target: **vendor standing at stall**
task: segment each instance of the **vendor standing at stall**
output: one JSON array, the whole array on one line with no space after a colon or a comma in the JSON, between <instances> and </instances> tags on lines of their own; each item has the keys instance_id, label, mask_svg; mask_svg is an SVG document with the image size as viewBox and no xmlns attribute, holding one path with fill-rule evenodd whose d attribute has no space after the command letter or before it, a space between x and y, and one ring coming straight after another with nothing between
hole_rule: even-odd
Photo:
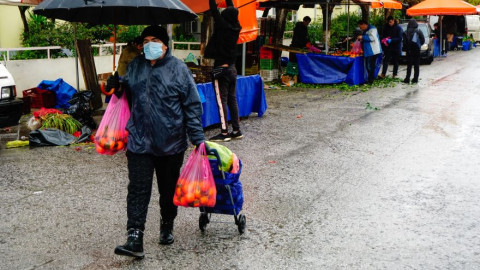
<instances>
[{"instance_id":1,"label":"vendor standing at stall","mask_svg":"<svg viewBox=\"0 0 480 270\"><path fill-rule=\"evenodd\" d=\"M302 22L297 22L293 31L292 43L291 43L290 47L298 48L302 49L307 47L307 43L309 42L308 35L308 25L310 24L311 20L310 16L305 16ZM290 52L289 55L289 61L297 63L296 62L296 53Z\"/></svg>"},{"instance_id":2,"label":"vendor standing at stall","mask_svg":"<svg viewBox=\"0 0 480 270\"><path fill-rule=\"evenodd\" d=\"M380 76L381 78L385 78L389 63L392 61L393 63L393 79L397 76L399 64L399 59L401 55L401 49L403 30L396 22L392 16L389 16L385 25L383 29L383 35L382 42L384 54L382 72Z\"/></svg>"},{"instance_id":3,"label":"vendor standing at stall","mask_svg":"<svg viewBox=\"0 0 480 270\"><path fill-rule=\"evenodd\" d=\"M369 84L373 83L375 76L376 61L378 57L382 52L379 35L377 30L375 26L369 25L367 21L361 20L357 23L361 31L362 29L362 34L357 37L357 41L358 40L362 42L363 50L364 54L366 71L368 75L367 83Z\"/></svg>"},{"instance_id":4,"label":"vendor standing at stall","mask_svg":"<svg viewBox=\"0 0 480 270\"><path fill-rule=\"evenodd\" d=\"M240 129L240 124L239 111L236 96L237 70L235 66L236 58L237 41L241 30L241 26L238 19L239 10L234 7L232 0L226 0L226 8L220 13L218 10L215 0L209 0L210 10L214 19L214 30L211 39L206 48L204 54L205 58L214 58L214 67L212 73L213 86L215 90L221 127L220 133L210 138L209 141L225 142L234 139L240 139L244 137ZM232 132L228 133L228 110L230 112L232 127Z\"/></svg>"}]
</instances>

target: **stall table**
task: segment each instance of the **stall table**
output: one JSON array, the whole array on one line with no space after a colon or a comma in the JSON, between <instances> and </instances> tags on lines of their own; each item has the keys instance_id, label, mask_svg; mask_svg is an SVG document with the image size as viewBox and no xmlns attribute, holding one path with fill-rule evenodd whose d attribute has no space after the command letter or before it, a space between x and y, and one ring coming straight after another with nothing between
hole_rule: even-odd
<instances>
[{"instance_id":1,"label":"stall table","mask_svg":"<svg viewBox=\"0 0 480 270\"><path fill-rule=\"evenodd\" d=\"M364 56L355 57L337 56L310 53L306 54L297 54L297 60L301 82L311 84L335 84L344 82L350 85L357 85L364 84L368 78L365 69L364 60ZM375 77L376 79L381 66L382 56L381 53L378 57L375 72Z\"/></svg>"},{"instance_id":2,"label":"stall table","mask_svg":"<svg viewBox=\"0 0 480 270\"><path fill-rule=\"evenodd\" d=\"M261 77L258 75L254 75L250 76L237 76L237 101L239 109L239 117L246 117L255 111L258 115L258 117L262 117L266 110L267 106L263 84ZM202 122L204 127L219 123L220 121L217 104L215 93L211 82L207 83L196 84L199 93L203 108Z\"/></svg>"}]
</instances>

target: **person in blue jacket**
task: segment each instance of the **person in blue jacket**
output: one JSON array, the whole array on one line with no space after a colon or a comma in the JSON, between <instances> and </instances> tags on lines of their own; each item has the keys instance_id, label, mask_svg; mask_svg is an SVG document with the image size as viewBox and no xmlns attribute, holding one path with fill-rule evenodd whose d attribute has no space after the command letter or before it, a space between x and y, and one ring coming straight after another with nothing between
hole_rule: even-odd
<instances>
[{"instance_id":1,"label":"person in blue jacket","mask_svg":"<svg viewBox=\"0 0 480 270\"><path fill-rule=\"evenodd\" d=\"M382 52L379 35L377 29L373 25L369 25L367 21L361 20L357 23L361 31L362 29L362 34L357 37L358 40L362 42L366 71L368 75L367 83L372 84L375 78L376 61L378 57Z\"/></svg>"},{"instance_id":2,"label":"person in blue jacket","mask_svg":"<svg viewBox=\"0 0 480 270\"><path fill-rule=\"evenodd\" d=\"M184 154L188 146L187 135L193 145L198 145L205 141L201 119L202 113L202 106L196 86L190 71L182 61L171 55L171 51L168 46L169 37L165 29L159 26L148 26L142 33L144 54L137 56L128 66L126 74L122 82L113 79L108 82L109 86L118 89L114 94L119 95L125 90L131 105L131 115L126 127L128 131L127 158L129 179L127 201L127 231L128 235L126 243L115 248L115 254L140 258L144 258L143 245L143 235L152 188L153 176L155 171L160 197L160 210L161 218L159 243L165 245L172 244L174 240L173 233L174 220L177 215L177 207L173 203L173 198L180 171L184 158Z\"/></svg>"},{"instance_id":3,"label":"person in blue jacket","mask_svg":"<svg viewBox=\"0 0 480 270\"><path fill-rule=\"evenodd\" d=\"M393 61L393 78L397 77L399 64L399 60L401 55L402 45L402 38L403 32L402 28L398 25L393 17L389 16L385 25L383 29L382 35L383 37L382 42L384 54L383 64L382 69L382 74L378 77L385 78L389 63Z\"/></svg>"}]
</instances>

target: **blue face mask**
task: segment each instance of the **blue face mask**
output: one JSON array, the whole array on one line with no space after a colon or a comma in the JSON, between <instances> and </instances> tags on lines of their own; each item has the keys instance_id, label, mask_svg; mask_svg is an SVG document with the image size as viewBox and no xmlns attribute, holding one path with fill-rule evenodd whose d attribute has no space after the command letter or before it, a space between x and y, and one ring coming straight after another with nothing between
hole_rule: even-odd
<instances>
[{"instance_id":1,"label":"blue face mask","mask_svg":"<svg viewBox=\"0 0 480 270\"><path fill-rule=\"evenodd\" d=\"M149 60L155 60L161 57L163 53L163 43L155 42L148 42L148 43L144 45L144 48L145 58Z\"/></svg>"}]
</instances>

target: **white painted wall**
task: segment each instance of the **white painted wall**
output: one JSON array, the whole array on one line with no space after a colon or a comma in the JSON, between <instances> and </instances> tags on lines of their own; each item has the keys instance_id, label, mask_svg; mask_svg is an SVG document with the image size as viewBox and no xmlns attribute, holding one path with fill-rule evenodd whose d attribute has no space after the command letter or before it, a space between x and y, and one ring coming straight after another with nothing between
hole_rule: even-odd
<instances>
[{"instance_id":1,"label":"white painted wall","mask_svg":"<svg viewBox=\"0 0 480 270\"><path fill-rule=\"evenodd\" d=\"M75 88L77 88L75 62L75 58L61 58L59 59L46 59L24 60L14 60L6 62L7 69L8 69L14 78L17 88L17 93L18 97L22 97L22 91L28 89L35 87L43 80L54 80L61 78L66 82ZM111 55L94 57L97 74L112 72L113 60L113 56ZM176 57L182 60L186 58L189 52L191 52L196 56L200 55L200 51L177 50L172 54ZM86 90L84 82L81 68L79 63L78 69L79 71L79 86L80 90ZM119 56L117 54L116 58L117 64Z\"/></svg>"}]
</instances>

